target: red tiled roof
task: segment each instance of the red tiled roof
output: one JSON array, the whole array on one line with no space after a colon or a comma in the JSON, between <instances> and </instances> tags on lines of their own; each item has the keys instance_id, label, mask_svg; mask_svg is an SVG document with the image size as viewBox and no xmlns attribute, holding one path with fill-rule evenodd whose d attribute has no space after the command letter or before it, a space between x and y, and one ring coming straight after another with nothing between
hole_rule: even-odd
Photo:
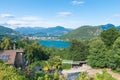
<instances>
[{"instance_id":1,"label":"red tiled roof","mask_svg":"<svg viewBox=\"0 0 120 80\"><path fill-rule=\"evenodd\" d=\"M23 54L23 50L0 50L0 55L9 55L9 57L6 63L7 64L14 64L17 51L18 52L22 52Z\"/></svg>"}]
</instances>

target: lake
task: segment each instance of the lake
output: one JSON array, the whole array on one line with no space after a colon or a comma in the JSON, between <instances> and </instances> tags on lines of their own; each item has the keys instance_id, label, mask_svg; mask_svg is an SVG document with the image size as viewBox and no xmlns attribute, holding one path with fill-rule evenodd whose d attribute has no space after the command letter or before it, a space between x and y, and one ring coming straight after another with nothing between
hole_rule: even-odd
<instances>
[{"instance_id":1,"label":"lake","mask_svg":"<svg viewBox=\"0 0 120 80\"><path fill-rule=\"evenodd\" d=\"M39 40L39 43L44 46L48 47L52 47L53 46L57 48L68 48L70 44L69 42L60 40Z\"/></svg>"}]
</instances>

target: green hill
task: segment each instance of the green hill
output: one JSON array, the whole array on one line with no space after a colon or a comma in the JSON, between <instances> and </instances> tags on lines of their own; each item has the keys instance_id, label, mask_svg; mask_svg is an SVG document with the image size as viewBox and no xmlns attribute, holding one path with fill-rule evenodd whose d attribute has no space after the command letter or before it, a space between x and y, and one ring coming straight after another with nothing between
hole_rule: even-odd
<instances>
[{"instance_id":1,"label":"green hill","mask_svg":"<svg viewBox=\"0 0 120 80\"><path fill-rule=\"evenodd\" d=\"M15 32L14 30L0 25L0 34L9 34L13 33L16 34L16 30Z\"/></svg>"},{"instance_id":2,"label":"green hill","mask_svg":"<svg viewBox=\"0 0 120 80\"><path fill-rule=\"evenodd\" d=\"M8 37L12 39L17 39L22 37L22 35L18 32L14 30L0 25L0 39L2 39L4 37Z\"/></svg>"},{"instance_id":3,"label":"green hill","mask_svg":"<svg viewBox=\"0 0 120 80\"><path fill-rule=\"evenodd\" d=\"M73 30L65 35L64 35L60 38L65 39L79 39L86 40L90 39L94 37L96 37L101 33L102 29L98 26L82 26L78 28L74 30Z\"/></svg>"}]
</instances>

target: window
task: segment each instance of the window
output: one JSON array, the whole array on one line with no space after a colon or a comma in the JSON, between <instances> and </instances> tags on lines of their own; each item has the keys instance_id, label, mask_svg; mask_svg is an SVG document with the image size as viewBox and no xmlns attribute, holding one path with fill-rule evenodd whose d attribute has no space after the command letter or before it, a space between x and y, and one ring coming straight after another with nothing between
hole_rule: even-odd
<instances>
[{"instance_id":1,"label":"window","mask_svg":"<svg viewBox=\"0 0 120 80\"><path fill-rule=\"evenodd\" d=\"M9 55L5 54L0 54L0 59L2 59L4 61L8 61L9 57Z\"/></svg>"}]
</instances>

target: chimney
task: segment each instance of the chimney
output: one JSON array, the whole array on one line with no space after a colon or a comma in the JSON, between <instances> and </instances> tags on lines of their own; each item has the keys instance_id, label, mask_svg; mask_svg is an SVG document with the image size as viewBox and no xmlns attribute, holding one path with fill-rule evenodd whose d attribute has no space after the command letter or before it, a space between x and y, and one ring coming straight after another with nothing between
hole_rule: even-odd
<instances>
[{"instance_id":1,"label":"chimney","mask_svg":"<svg viewBox=\"0 0 120 80\"><path fill-rule=\"evenodd\" d=\"M14 43L13 46L13 50L16 50L16 41L12 42Z\"/></svg>"}]
</instances>

